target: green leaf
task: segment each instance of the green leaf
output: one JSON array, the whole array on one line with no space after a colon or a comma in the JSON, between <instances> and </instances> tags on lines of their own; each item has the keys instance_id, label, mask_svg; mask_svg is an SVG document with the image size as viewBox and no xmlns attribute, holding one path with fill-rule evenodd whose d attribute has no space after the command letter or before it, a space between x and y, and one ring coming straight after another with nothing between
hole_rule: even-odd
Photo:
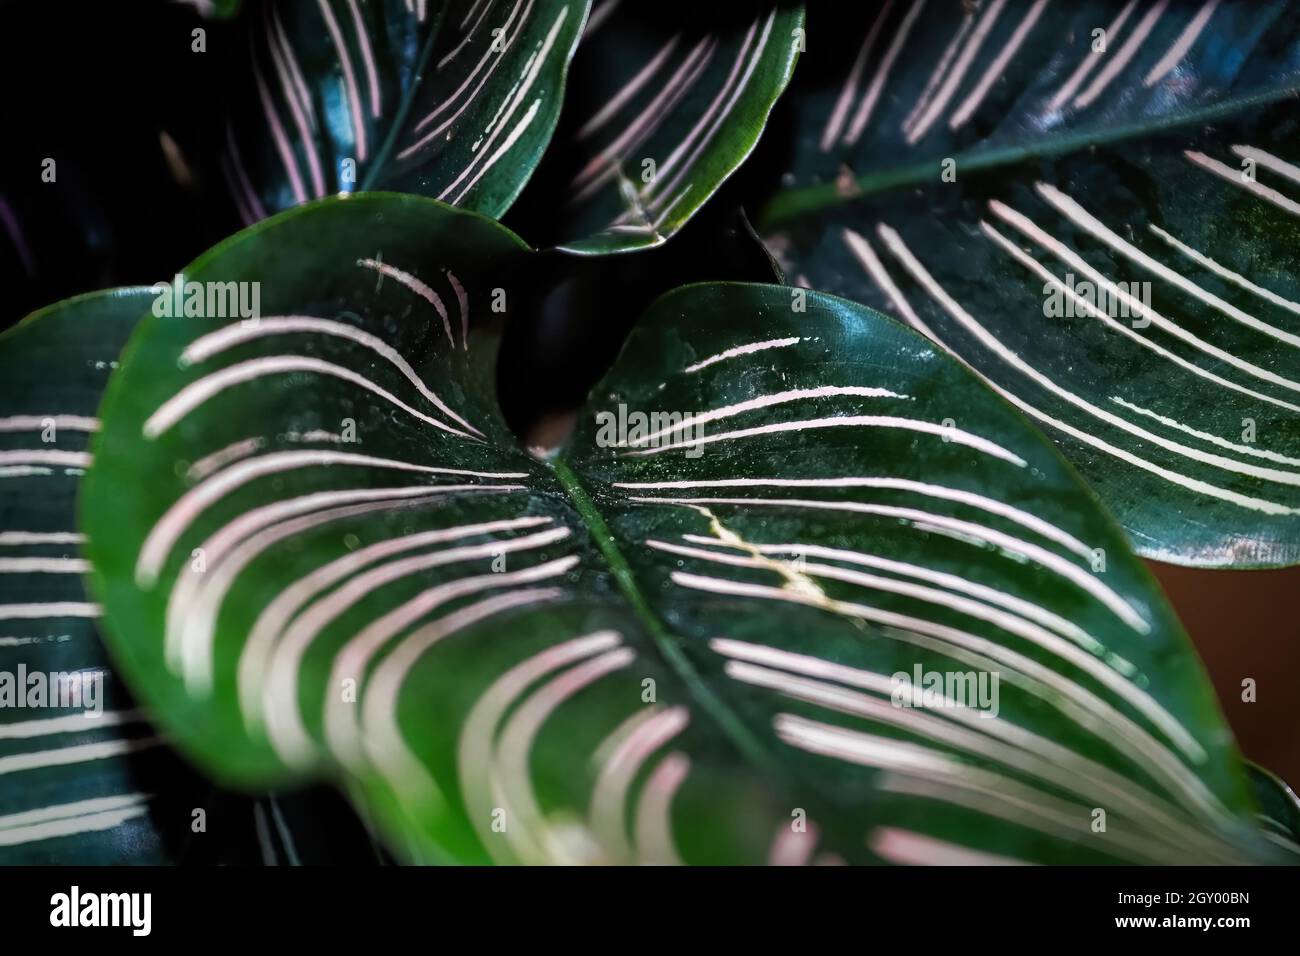
<instances>
[{"instance_id":1,"label":"green leaf","mask_svg":"<svg viewBox=\"0 0 1300 956\"><path fill-rule=\"evenodd\" d=\"M124 290L73 299L32 316L0 338L0 379L5 385L0 415L0 614L0 773L0 857L7 862L49 862L77 857L87 862L106 862L132 854L142 862L157 862L166 848L149 815L149 794L140 792L131 767L162 743L136 710L123 704L123 688L105 678L105 657L94 627L100 608L85 597L74 517L76 489L89 459L87 450L99 396L124 341L151 298L146 290ZM86 676L75 685L77 707L50 708L51 701L29 697L28 675L38 674L29 687L33 695L51 672ZM56 368L66 372L53 381L49 373ZM95 703L81 698L82 684Z\"/></svg>"},{"instance_id":2,"label":"green leaf","mask_svg":"<svg viewBox=\"0 0 1300 956\"><path fill-rule=\"evenodd\" d=\"M260 317L149 317L139 329L106 394L81 512L96 584L122 666L186 751L222 781L255 787L324 775L359 797L398 853L417 861L871 862L1008 858L1035 861L1277 860L1282 852L1259 836L1244 772L1196 657L1144 568L1050 444L957 364L896 322L847 301L777 286L718 284L684 287L652 305L583 413L571 445L542 461L520 448L500 420L493 377L502 326L527 316L530 251L498 224L424 199L369 194L288 211L216 247L185 272L189 283L260 282ZM983 679L985 709L892 706L897 672ZM964 696L955 681L937 706Z\"/></svg>"},{"instance_id":3,"label":"green leaf","mask_svg":"<svg viewBox=\"0 0 1300 956\"><path fill-rule=\"evenodd\" d=\"M1283 781L1273 773L1253 763L1248 763L1247 767L1253 792L1260 808L1259 819L1267 837L1295 854L1300 855L1300 797Z\"/></svg>"},{"instance_id":4,"label":"green leaf","mask_svg":"<svg viewBox=\"0 0 1300 956\"><path fill-rule=\"evenodd\" d=\"M266 2L244 11L250 58L240 114L233 116L222 162L227 185L245 223L312 198L360 189L387 188L426 194L497 217L509 207L540 159L558 118L566 71L587 12L587 0L371 0L363 3L320 0L315 3Z\"/></svg>"},{"instance_id":5,"label":"green leaf","mask_svg":"<svg viewBox=\"0 0 1300 956\"><path fill-rule=\"evenodd\" d=\"M218 791L178 759L115 677L95 628L101 609L85 595L74 499L86 463L100 395L129 333L154 297L146 289L124 289L78 297L36 313L0 337L0 634L0 864L91 865L278 862L302 855L314 860L373 859L358 826L321 793L255 801ZM307 807L319 826L328 821L330 841L296 839L284 821L281 803L289 812ZM309 833L300 819L294 829Z\"/></svg>"},{"instance_id":6,"label":"green leaf","mask_svg":"<svg viewBox=\"0 0 1300 956\"><path fill-rule=\"evenodd\" d=\"M569 64L581 36L589 5L587 1L527 0L461 2L451 4L430 73L418 90L413 108L395 145L392 172L371 179L378 187L413 192L496 217L508 210L546 150L560 113Z\"/></svg>"},{"instance_id":7,"label":"green leaf","mask_svg":"<svg viewBox=\"0 0 1300 956\"><path fill-rule=\"evenodd\" d=\"M950 350L1050 434L1120 521L1141 555L1176 563L1232 567L1282 566L1300 561L1300 284L1296 269L1295 110L1287 103L1297 87L1297 35L1284 7L1211 4L1135 7L1102 55L1090 52L1092 24L1106 25L1117 12L1097 5L987 4L964 20L897 6L885 13L862 61L843 56L803 91L794 178L804 184L772 200L765 234L795 282L846 296L905 320ZM872 90L879 90L854 143L849 144ZM898 48L894 65L870 51ZM847 163L837 185L831 181L833 163Z\"/></svg>"},{"instance_id":8,"label":"green leaf","mask_svg":"<svg viewBox=\"0 0 1300 956\"><path fill-rule=\"evenodd\" d=\"M955 159L962 174L1040 156L1066 153L1176 125L1204 121L1289 96L1300 77L1292 4L1148 3L989 0L955 7L939 0L894 1L849 9L814 5L809 42L815 52L789 94L794 106L786 187L766 209L769 224L839 206L855 195L908 184L935 182L943 158Z\"/></svg>"},{"instance_id":9,"label":"green leaf","mask_svg":"<svg viewBox=\"0 0 1300 956\"><path fill-rule=\"evenodd\" d=\"M595 256L658 246L678 231L748 157L758 141L770 111L791 77L803 38L803 5L781 2L721 6L716 9L670 5L666 12L608 0L595 8L574 64L564 122L532 192L535 208L531 217L550 240L571 252Z\"/></svg>"}]
</instances>

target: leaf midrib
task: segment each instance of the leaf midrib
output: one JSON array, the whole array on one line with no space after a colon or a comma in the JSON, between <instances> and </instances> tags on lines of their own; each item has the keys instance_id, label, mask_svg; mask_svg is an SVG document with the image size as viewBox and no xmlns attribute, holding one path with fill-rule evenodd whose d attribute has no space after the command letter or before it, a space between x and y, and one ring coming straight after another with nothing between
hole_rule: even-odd
<instances>
[{"instance_id":1,"label":"leaf midrib","mask_svg":"<svg viewBox=\"0 0 1300 956\"><path fill-rule=\"evenodd\" d=\"M956 167L960 172L975 172L1032 159L1063 155L1093 146L1107 145L1133 138L1161 133L1183 126L1205 123L1238 113L1251 107L1271 104L1300 94L1300 86L1291 85L1265 93L1232 99L1215 105L1138 123L1130 123L1106 129L1067 134L1059 138L1047 137L1028 146L1018 145L989 149L979 145L955 155ZM794 187L776 192L761 209L758 226L763 233L788 225L802 217L845 206L891 188L933 180L936 174L937 155L905 166L854 176L852 193L846 196L840 183L830 182Z\"/></svg>"},{"instance_id":2,"label":"leaf midrib","mask_svg":"<svg viewBox=\"0 0 1300 956\"><path fill-rule=\"evenodd\" d=\"M696 702L711 716L741 753L757 767L771 771L775 769L773 758L768 750L735 712L718 697L683 652L665 624L654 611L639 585L629 562L617 546L613 533L577 475L560 456L554 456L547 461L583 521L589 534L608 564L620 590L668 663L681 679Z\"/></svg>"},{"instance_id":3,"label":"leaf midrib","mask_svg":"<svg viewBox=\"0 0 1300 956\"><path fill-rule=\"evenodd\" d=\"M359 191L370 191L377 187L393 150L404 132L405 122L414 102L426 79L426 70L441 33L450 4L442 4L435 15L436 19L431 25L428 37L416 63L412 82L393 118L392 126L359 187Z\"/></svg>"}]
</instances>

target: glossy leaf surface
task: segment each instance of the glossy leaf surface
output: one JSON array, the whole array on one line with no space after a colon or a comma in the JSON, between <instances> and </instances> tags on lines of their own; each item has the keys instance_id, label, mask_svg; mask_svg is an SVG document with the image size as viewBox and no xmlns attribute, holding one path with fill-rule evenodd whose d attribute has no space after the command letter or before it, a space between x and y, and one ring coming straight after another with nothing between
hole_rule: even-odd
<instances>
[{"instance_id":1,"label":"glossy leaf surface","mask_svg":"<svg viewBox=\"0 0 1300 956\"><path fill-rule=\"evenodd\" d=\"M520 448L497 412L493 371L502 324L527 314L527 248L497 224L426 200L371 194L285 213L208 252L185 273L191 283L261 282L261 315L251 322L198 307L191 317L146 319L106 397L82 514L98 590L125 671L186 749L221 780L259 786L320 775L348 784L403 856L421 861L859 862L1281 860L1285 852L1258 834L1245 774L1197 661L1154 584L1072 471L1017 413L931 344L881 315L841 299L773 286L714 284L681 288L651 307L582 415L572 443L543 461ZM926 701L931 674L946 686Z\"/></svg>"},{"instance_id":2,"label":"glossy leaf surface","mask_svg":"<svg viewBox=\"0 0 1300 956\"><path fill-rule=\"evenodd\" d=\"M497 217L508 208L540 159L559 115L566 71L587 13L586 0L319 0L313 3L263 2L243 11L249 50L249 75L232 118L221 162L227 185L245 223L307 200L342 192L380 188L400 189L432 196Z\"/></svg>"},{"instance_id":3,"label":"glossy leaf surface","mask_svg":"<svg viewBox=\"0 0 1300 956\"><path fill-rule=\"evenodd\" d=\"M1119 520L1142 555L1179 563L1235 567L1286 565L1300 561L1300 288L1294 255L1297 219L1294 96L1299 45L1288 4L1064 4L992 2L964 18L941 17L936 6L888 4L860 24L864 38L803 91L793 179L803 183L772 200L767 236L795 282L850 297L902 319L951 351L1051 435ZM1092 26L1110 38L1097 53Z\"/></svg>"},{"instance_id":4,"label":"glossy leaf surface","mask_svg":"<svg viewBox=\"0 0 1300 956\"><path fill-rule=\"evenodd\" d=\"M574 64L563 123L537 181L552 209L534 217L551 226L554 241L569 251L589 255L625 252L659 245L675 234L747 158L763 131L769 113L791 77L804 40L802 5L791 3L728 4L710 8L675 2L658 9L609 1L596 5Z\"/></svg>"}]
</instances>

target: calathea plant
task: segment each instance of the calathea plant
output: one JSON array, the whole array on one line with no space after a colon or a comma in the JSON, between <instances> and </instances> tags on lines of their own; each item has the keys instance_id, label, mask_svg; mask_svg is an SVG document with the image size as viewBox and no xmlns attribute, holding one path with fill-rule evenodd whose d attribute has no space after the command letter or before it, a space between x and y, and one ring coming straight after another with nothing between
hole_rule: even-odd
<instances>
[{"instance_id":1,"label":"calathea plant","mask_svg":"<svg viewBox=\"0 0 1300 956\"><path fill-rule=\"evenodd\" d=\"M1285 784L1242 761L1194 649L1138 555L1234 568L1295 562L1295 420L1287 400L1292 272L1286 268L1287 97L1295 91L1294 45L1237 6L884 3L851 8L755 3L655 17L612 0L249 4L217 34L247 50L246 91L232 94L208 185L248 223L158 285L82 295L34 313L0 339L0 625L0 664L102 676L101 638L120 681L93 732L70 698L58 714L0 710L0 848L13 860L125 857L127 840L188 827L197 798L135 784L141 754L185 758L222 787L258 795L332 784L395 858L429 863L1280 863L1296 861L1297 807ZM558 312L576 351L614 327L625 341L571 414L571 432L540 447L517 427L565 403L520 391L517 377ZM279 797L260 797L252 821L275 848L307 858ZM741 200L761 213L758 230L789 278L762 257L756 235L709 210ZM294 796L298 819L325 820L315 794Z\"/></svg>"}]
</instances>

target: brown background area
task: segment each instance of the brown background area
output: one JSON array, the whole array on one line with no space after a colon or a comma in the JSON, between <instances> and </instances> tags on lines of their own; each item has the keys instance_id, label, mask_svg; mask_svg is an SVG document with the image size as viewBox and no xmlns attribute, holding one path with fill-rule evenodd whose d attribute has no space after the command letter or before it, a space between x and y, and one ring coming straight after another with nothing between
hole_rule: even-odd
<instances>
[{"instance_id":1,"label":"brown background area","mask_svg":"<svg viewBox=\"0 0 1300 956\"><path fill-rule=\"evenodd\" d=\"M1148 561L1205 663L1225 714L1246 756L1282 777L1294 788L1300 788L1300 566L1282 570L1234 571L1194 569ZM1249 676L1256 680L1256 703L1243 703L1241 681Z\"/></svg>"}]
</instances>

